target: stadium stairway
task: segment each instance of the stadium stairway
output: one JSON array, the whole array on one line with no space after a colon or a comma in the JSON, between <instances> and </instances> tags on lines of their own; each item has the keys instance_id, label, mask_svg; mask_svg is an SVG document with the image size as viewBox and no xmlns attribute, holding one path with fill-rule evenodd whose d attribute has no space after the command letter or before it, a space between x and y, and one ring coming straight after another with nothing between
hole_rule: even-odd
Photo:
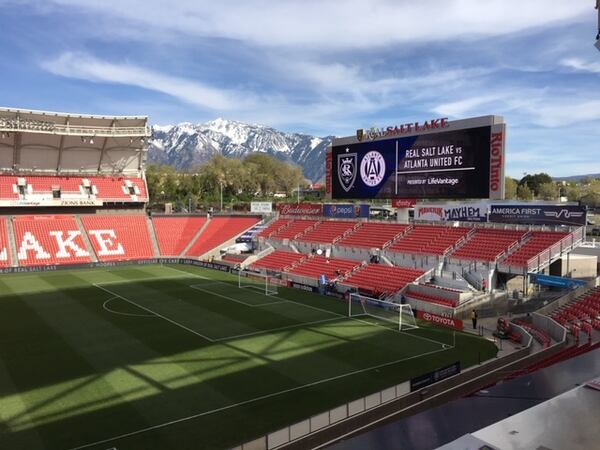
<instances>
[{"instance_id":1,"label":"stadium stairway","mask_svg":"<svg viewBox=\"0 0 600 450\"><path fill-rule=\"evenodd\" d=\"M146 215L146 222L154 254L154 257L160 257L161 255L154 227L152 221L150 217Z\"/></svg>"},{"instance_id":2,"label":"stadium stairway","mask_svg":"<svg viewBox=\"0 0 600 450\"><path fill-rule=\"evenodd\" d=\"M6 216L6 224L8 235L8 239L10 256L11 266L16 267L18 264L16 244L13 223L12 224L13 216Z\"/></svg>"},{"instance_id":3,"label":"stadium stairway","mask_svg":"<svg viewBox=\"0 0 600 450\"><path fill-rule=\"evenodd\" d=\"M184 257L186 256L188 252L196 242L201 235L208 226L212 218L208 217L207 217L206 221L201 226L179 254L179 257Z\"/></svg>"},{"instance_id":4,"label":"stadium stairway","mask_svg":"<svg viewBox=\"0 0 600 450\"><path fill-rule=\"evenodd\" d=\"M85 229L81 220L81 216L78 214L75 215L75 219L81 233L81 235L86 246L86 249L90 255L92 262L98 262L98 258L95 250L93 246Z\"/></svg>"}]
</instances>

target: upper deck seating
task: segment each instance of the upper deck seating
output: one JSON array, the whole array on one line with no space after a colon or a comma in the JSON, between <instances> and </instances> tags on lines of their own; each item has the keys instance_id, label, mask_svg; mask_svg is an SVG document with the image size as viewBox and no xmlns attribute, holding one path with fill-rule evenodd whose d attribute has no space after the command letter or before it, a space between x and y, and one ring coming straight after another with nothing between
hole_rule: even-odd
<instances>
[{"instance_id":1,"label":"upper deck seating","mask_svg":"<svg viewBox=\"0 0 600 450\"><path fill-rule=\"evenodd\" d=\"M518 242L524 236L526 232L521 230L506 230L487 228L477 228L474 235L461 247L456 251L450 255L452 258L487 261L494 261L504 252L510 247Z\"/></svg>"},{"instance_id":2,"label":"upper deck seating","mask_svg":"<svg viewBox=\"0 0 600 450\"><path fill-rule=\"evenodd\" d=\"M333 243L336 239L340 237L345 233L351 231L357 224L357 222L343 221L323 221L298 239L300 241L322 243Z\"/></svg>"},{"instance_id":3,"label":"upper deck seating","mask_svg":"<svg viewBox=\"0 0 600 450\"><path fill-rule=\"evenodd\" d=\"M362 224L357 230L346 237L337 242L337 245L351 247L374 248L383 248L385 244L391 241L397 236L404 232L408 227L408 225L398 224L374 223L367 222Z\"/></svg>"},{"instance_id":4,"label":"upper deck seating","mask_svg":"<svg viewBox=\"0 0 600 450\"><path fill-rule=\"evenodd\" d=\"M346 279L343 284L349 285L358 288L360 292L364 292L370 295L378 296L384 294L388 295L398 291L424 274L424 272L420 270L400 267L388 266L377 264L368 264L367 266L356 272Z\"/></svg>"},{"instance_id":5,"label":"upper deck seating","mask_svg":"<svg viewBox=\"0 0 600 450\"><path fill-rule=\"evenodd\" d=\"M525 266L530 259L536 256L570 234L566 232L536 232L531 233L531 238L524 244L504 260L502 264L517 266Z\"/></svg>"},{"instance_id":6,"label":"upper deck seating","mask_svg":"<svg viewBox=\"0 0 600 450\"><path fill-rule=\"evenodd\" d=\"M389 248L390 251L405 253L417 253L437 255L441 255L452 249L453 246L462 239L466 237L470 229L462 227L454 227L431 225L417 225L400 239L393 243Z\"/></svg>"},{"instance_id":7,"label":"upper deck seating","mask_svg":"<svg viewBox=\"0 0 600 450\"><path fill-rule=\"evenodd\" d=\"M319 221L315 220L305 219L294 219L291 224L284 229L275 233L271 235L271 238L280 240L287 239L294 239L296 235L302 233L312 226L316 225Z\"/></svg>"}]
</instances>

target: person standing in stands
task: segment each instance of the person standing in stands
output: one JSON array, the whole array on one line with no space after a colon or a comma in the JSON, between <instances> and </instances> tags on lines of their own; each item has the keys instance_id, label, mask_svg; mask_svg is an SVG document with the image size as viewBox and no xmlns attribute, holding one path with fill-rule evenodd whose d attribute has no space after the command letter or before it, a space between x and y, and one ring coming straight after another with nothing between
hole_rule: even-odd
<instances>
[{"instance_id":1,"label":"person standing in stands","mask_svg":"<svg viewBox=\"0 0 600 450\"><path fill-rule=\"evenodd\" d=\"M478 315L475 309L473 309L472 312L471 316L473 327L473 329L476 329L477 327L477 323Z\"/></svg>"}]
</instances>

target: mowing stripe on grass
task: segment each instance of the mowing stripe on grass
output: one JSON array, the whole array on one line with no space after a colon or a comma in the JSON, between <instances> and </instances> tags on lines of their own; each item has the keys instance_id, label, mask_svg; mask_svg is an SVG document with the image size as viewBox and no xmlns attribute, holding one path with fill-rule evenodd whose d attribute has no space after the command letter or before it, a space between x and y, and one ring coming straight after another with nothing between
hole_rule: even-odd
<instances>
[{"instance_id":1,"label":"mowing stripe on grass","mask_svg":"<svg viewBox=\"0 0 600 450\"><path fill-rule=\"evenodd\" d=\"M199 287L204 285L190 285L189 287L196 290L211 294L212 295L226 299L252 308L284 303L289 302L288 300L279 301L256 304L247 303L241 300L235 299L226 295L217 293L210 290ZM210 284L216 284L217 282Z\"/></svg>"},{"instance_id":2,"label":"mowing stripe on grass","mask_svg":"<svg viewBox=\"0 0 600 450\"><path fill-rule=\"evenodd\" d=\"M273 397L336 380L344 378L364 372L389 366L410 360L445 351L448 349L440 349L404 358L357 370L298 386L288 389L268 394L212 410L203 412L171 421L141 429L102 440L71 448L68 450L79 450L97 445L104 444L121 439L141 434L150 431L170 426L176 424L230 409Z\"/></svg>"},{"instance_id":3,"label":"mowing stripe on grass","mask_svg":"<svg viewBox=\"0 0 600 450\"><path fill-rule=\"evenodd\" d=\"M247 333L215 339L214 341L217 342L225 341L245 337L256 336L256 335L272 333L272 332L281 331L289 329L308 326L328 322L341 320L338 318L331 318L309 322L304 322L292 325L285 326L254 332Z\"/></svg>"},{"instance_id":4,"label":"mowing stripe on grass","mask_svg":"<svg viewBox=\"0 0 600 450\"><path fill-rule=\"evenodd\" d=\"M175 321L156 312L137 303L98 284L93 283L93 287L94 286L107 292L136 306L167 321L204 339L210 342L215 342L214 339L208 337Z\"/></svg>"}]
</instances>

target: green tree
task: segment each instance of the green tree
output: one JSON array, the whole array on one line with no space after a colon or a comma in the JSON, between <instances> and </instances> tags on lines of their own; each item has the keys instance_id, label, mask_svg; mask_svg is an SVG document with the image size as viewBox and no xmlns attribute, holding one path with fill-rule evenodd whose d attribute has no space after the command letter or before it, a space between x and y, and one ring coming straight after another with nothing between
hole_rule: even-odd
<instances>
[{"instance_id":1,"label":"green tree","mask_svg":"<svg viewBox=\"0 0 600 450\"><path fill-rule=\"evenodd\" d=\"M533 197L533 193L526 183L522 185L519 185L517 189L517 198L521 200L532 200L534 196Z\"/></svg>"},{"instance_id":2,"label":"green tree","mask_svg":"<svg viewBox=\"0 0 600 450\"><path fill-rule=\"evenodd\" d=\"M548 182L550 183L545 183L541 184L538 188L538 197L544 200L554 200L558 198L558 191L559 187L553 182Z\"/></svg>"},{"instance_id":3,"label":"green tree","mask_svg":"<svg viewBox=\"0 0 600 450\"><path fill-rule=\"evenodd\" d=\"M510 177L506 177L505 180L505 198L508 199L516 199L517 195L517 190L518 184L517 180L514 179Z\"/></svg>"},{"instance_id":4,"label":"green tree","mask_svg":"<svg viewBox=\"0 0 600 450\"><path fill-rule=\"evenodd\" d=\"M549 183L553 182L552 178L546 173L538 173L540 174L526 175L520 180L519 185L527 185L530 190L535 194L533 195L539 195L539 189L542 184Z\"/></svg>"}]
</instances>

